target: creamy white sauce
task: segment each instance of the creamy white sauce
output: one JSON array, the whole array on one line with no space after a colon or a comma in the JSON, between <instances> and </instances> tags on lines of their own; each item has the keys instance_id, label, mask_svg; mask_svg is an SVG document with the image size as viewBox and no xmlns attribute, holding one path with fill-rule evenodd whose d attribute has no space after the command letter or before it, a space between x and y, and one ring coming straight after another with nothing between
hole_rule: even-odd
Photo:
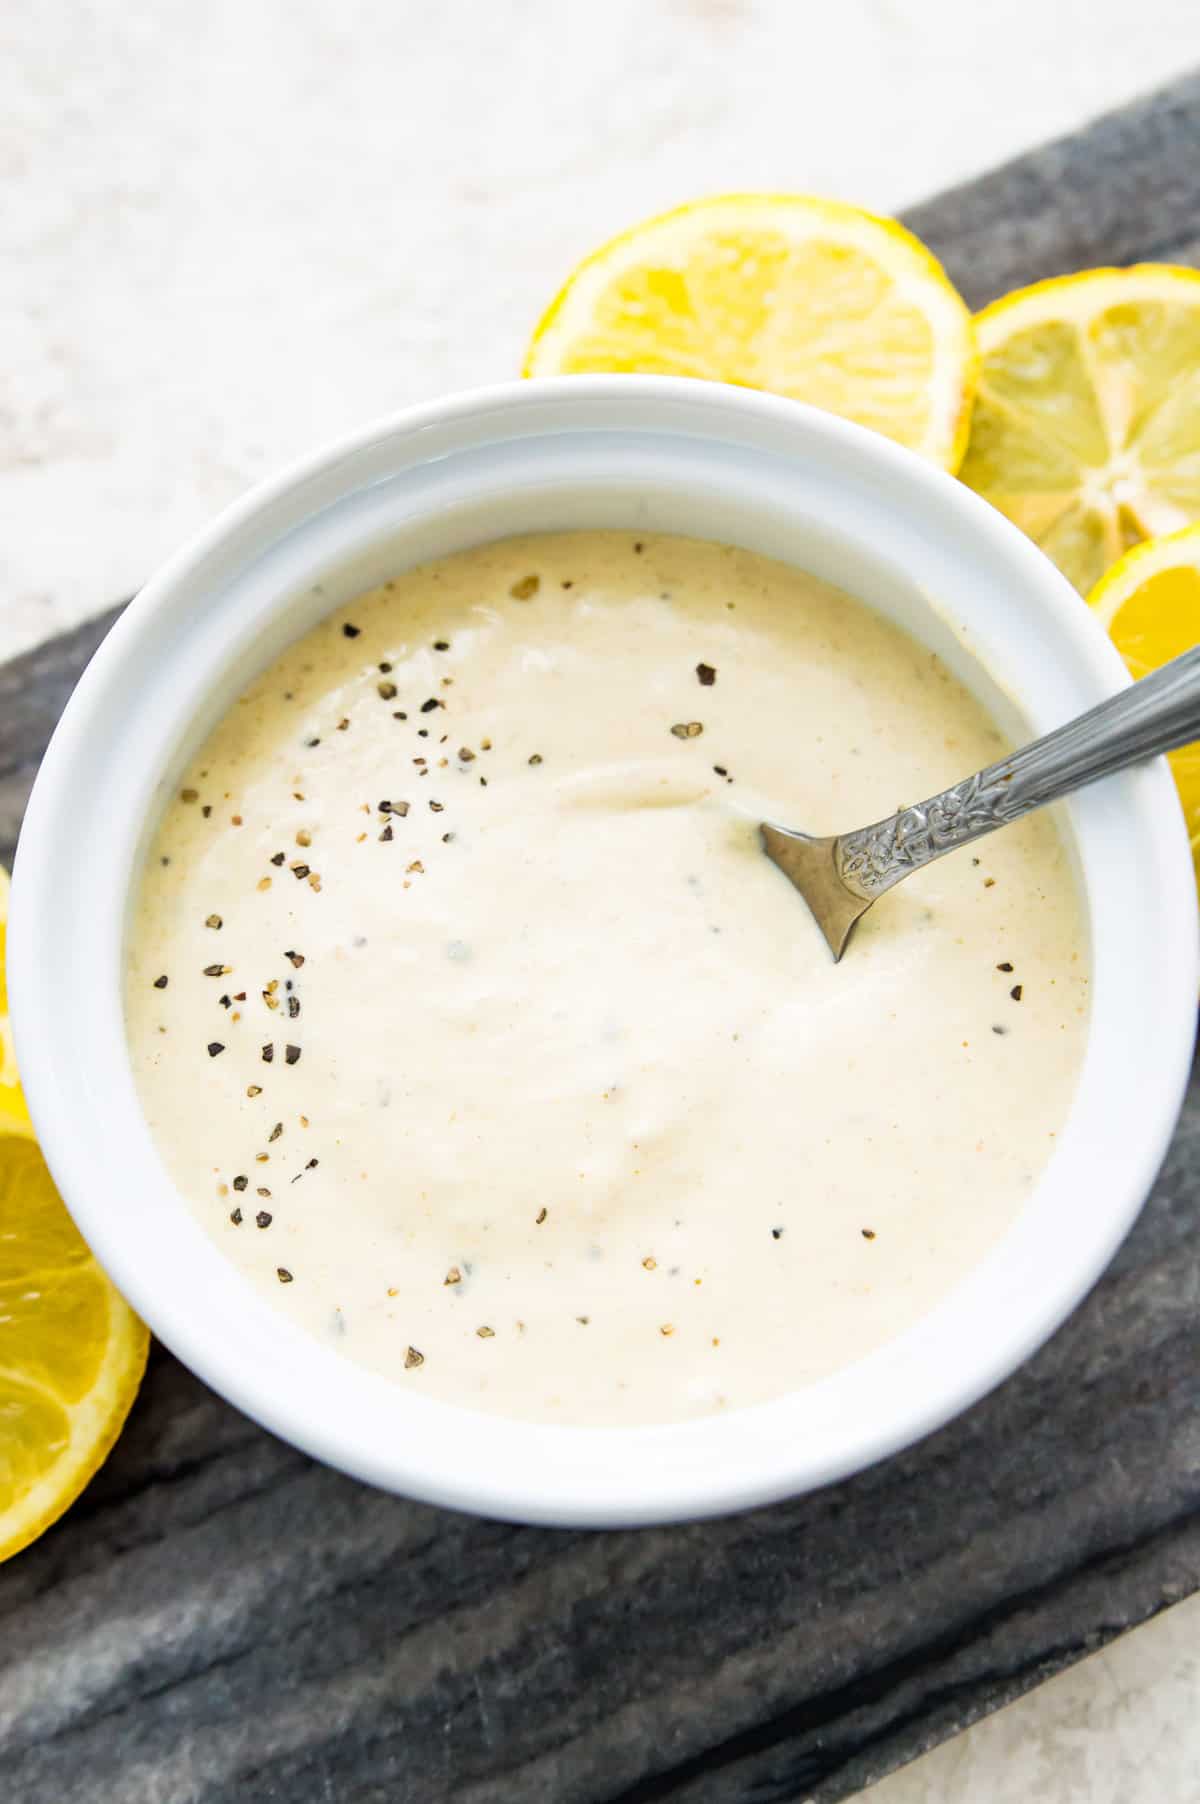
<instances>
[{"instance_id":1,"label":"creamy white sauce","mask_svg":"<svg viewBox=\"0 0 1200 1804\"><path fill-rule=\"evenodd\" d=\"M128 953L127 1016L136 1080L162 1159L199 1218L248 1279L320 1339L421 1394L509 1415L587 1424L669 1421L777 1396L855 1359L912 1323L979 1261L1020 1210L1065 1118L1083 1053L1088 991L1081 919L1069 863L1050 819L1037 816L933 865L876 906L836 968L801 900L758 848L764 817L825 833L869 821L992 760L1003 743L984 711L929 653L854 600L791 569L737 549L675 538L583 532L495 543L407 573L333 615L255 681L193 761L150 855Z\"/></svg>"}]
</instances>

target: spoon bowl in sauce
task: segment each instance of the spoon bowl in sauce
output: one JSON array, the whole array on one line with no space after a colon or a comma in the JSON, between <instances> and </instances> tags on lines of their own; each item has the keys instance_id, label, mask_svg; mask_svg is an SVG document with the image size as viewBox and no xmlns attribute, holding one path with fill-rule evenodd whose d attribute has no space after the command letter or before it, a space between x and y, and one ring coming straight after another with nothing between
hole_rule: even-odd
<instances>
[{"instance_id":1,"label":"spoon bowl in sauce","mask_svg":"<svg viewBox=\"0 0 1200 1804\"><path fill-rule=\"evenodd\" d=\"M833 837L818 838L763 822L762 847L806 901L836 960L840 960L858 920L887 890L940 857L1073 792L1135 764L1200 739L1200 648L1194 648L1062 727L935 796L863 828Z\"/></svg>"}]
</instances>

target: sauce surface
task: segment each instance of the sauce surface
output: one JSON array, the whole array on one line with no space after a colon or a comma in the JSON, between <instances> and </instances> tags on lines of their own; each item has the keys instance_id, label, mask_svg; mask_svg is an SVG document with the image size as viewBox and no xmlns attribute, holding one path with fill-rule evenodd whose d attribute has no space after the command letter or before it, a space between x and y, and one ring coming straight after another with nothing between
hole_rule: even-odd
<instances>
[{"instance_id":1,"label":"sauce surface","mask_svg":"<svg viewBox=\"0 0 1200 1804\"><path fill-rule=\"evenodd\" d=\"M1065 1118L1085 1048L1088 974L1075 880L1051 819L1036 815L922 871L872 909L836 968L803 903L758 847L762 818L829 833L877 818L995 759L1004 744L986 713L928 652L859 603L797 571L733 547L622 532L579 532L496 542L411 571L337 611L254 681L192 762L151 849L127 956L127 1021L136 1081L162 1160L202 1223L249 1280L328 1345L424 1394L502 1414L588 1425L676 1420L778 1396L854 1360L912 1323L979 1261L1020 1210Z\"/></svg>"}]
</instances>

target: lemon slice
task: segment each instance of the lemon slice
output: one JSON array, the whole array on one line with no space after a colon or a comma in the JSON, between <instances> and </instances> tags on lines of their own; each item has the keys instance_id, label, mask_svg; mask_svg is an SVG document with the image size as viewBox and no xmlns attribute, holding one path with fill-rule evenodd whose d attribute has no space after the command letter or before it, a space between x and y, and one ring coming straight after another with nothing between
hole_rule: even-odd
<instances>
[{"instance_id":1,"label":"lemon slice","mask_svg":"<svg viewBox=\"0 0 1200 1804\"><path fill-rule=\"evenodd\" d=\"M1133 678L1140 678L1200 642L1200 529L1198 525L1138 547L1126 554L1108 573L1090 594L1089 603L1117 646ZM1188 745L1168 755L1179 792L1200 880L1200 745Z\"/></svg>"},{"instance_id":2,"label":"lemon slice","mask_svg":"<svg viewBox=\"0 0 1200 1804\"><path fill-rule=\"evenodd\" d=\"M1124 551L1156 534L1169 534L1200 519L1200 271L1149 264L1125 269L1103 269L1050 281L1008 295L984 310L975 321L982 363L969 443L960 476L1040 544L1085 596Z\"/></svg>"},{"instance_id":3,"label":"lemon slice","mask_svg":"<svg viewBox=\"0 0 1200 1804\"><path fill-rule=\"evenodd\" d=\"M899 224L843 204L800 195L750 194L700 200L639 225L600 248L576 269L542 318L531 341L523 372L527 376L598 372L654 373L721 381L801 399L877 430L953 472L965 450L976 358L969 312L932 254Z\"/></svg>"},{"instance_id":4,"label":"lemon slice","mask_svg":"<svg viewBox=\"0 0 1200 1804\"><path fill-rule=\"evenodd\" d=\"M8 1009L6 975L6 930L10 882L8 874L0 865L0 1133L19 1133L32 1134L32 1124L18 1080Z\"/></svg>"},{"instance_id":5,"label":"lemon slice","mask_svg":"<svg viewBox=\"0 0 1200 1804\"><path fill-rule=\"evenodd\" d=\"M0 1107L9 1111L0 1121L0 1562L26 1546L71 1504L104 1459L132 1404L147 1359L148 1333L96 1264L73 1225L28 1128L28 1117L14 1075L0 1090ZM8 876L0 867L0 980L2 976ZM0 981L0 1029L7 1029L5 987Z\"/></svg>"}]
</instances>

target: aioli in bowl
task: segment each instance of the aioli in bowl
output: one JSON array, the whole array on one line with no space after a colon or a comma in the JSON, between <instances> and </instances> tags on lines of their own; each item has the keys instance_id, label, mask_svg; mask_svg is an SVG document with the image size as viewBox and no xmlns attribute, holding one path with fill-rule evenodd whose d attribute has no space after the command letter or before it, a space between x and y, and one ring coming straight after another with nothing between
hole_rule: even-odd
<instances>
[{"instance_id":1,"label":"aioli in bowl","mask_svg":"<svg viewBox=\"0 0 1200 1804\"><path fill-rule=\"evenodd\" d=\"M246 1277L327 1345L423 1394L503 1415L589 1426L676 1421L778 1397L846 1365L910 1326L977 1264L1018 1214L1065 1120L1084 1051L1088 977L1076 885L1051 819L1034 817L923 872L867 918L845 963L836 968L800 900L758 850L757 822L776 817L821 833L885 812L995 758L1002 740L985 711L929 652L859 602L781 563L706 541L608 531L501 540L408 572L335 612L256 679L192 761L150 852L129 951L125 1002L135 1077L160 1153L193 1210Z\"/></svg>"}]
</instances>

